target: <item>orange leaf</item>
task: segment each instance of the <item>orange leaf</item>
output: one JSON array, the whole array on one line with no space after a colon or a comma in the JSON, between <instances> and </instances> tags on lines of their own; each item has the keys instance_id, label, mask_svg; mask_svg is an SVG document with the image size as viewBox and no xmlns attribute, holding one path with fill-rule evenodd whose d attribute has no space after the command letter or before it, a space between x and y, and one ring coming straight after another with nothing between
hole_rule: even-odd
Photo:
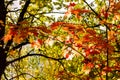
<instances>
[{"instance_id":1,"label":"orange leaf","mask_svg":"<svg viewBox=\"0 0 120 80\"><path fill-rule=\"evenodd\" d=\"M91 55L99 54L99 51L98 51L94 49L89 48L85 50L86 56Z\"/></svg>"},{"instance_id":2,"label":"orange leaf","mask_svg":"<svg viewBox=\"0 0 120 80\"><path fill-rule=\"evenodd\" d=\"M116 26L118 27L116 28L120 29L120 24Z\"/></svg>"},{"instance_id":3,"label":"orange leaf","mask_svg":"<svg viewBox=\"0 0 120 80\"><path fill-rule=\"evenodd\" d=\"M57 27L61 25L65 23L63 22L54 22L56 23L52 23L51 28L53 30L59 28Z\"/></svg>"},{"instance_id":4,"label":"orange leaf","mask_svg":"<svg viewBox=\"0 0 120 80\"><path fill-rule=\"evenodd\" d=\"M90 42L90 34L87 34L83 36L83 43Z\"/></svg>"},{"instance_id":5,"label":"orange leaf","mask_svg":"<svg viewBox=\"0 0 120 80\"><path fill-rule=\"evenodd\" d=\"M47 29L48 28L43 26L39 28L41 30L46 33L51 33L51 30Z\"/></svg>"},{"instance_id":6,"label":"orange leaf","mask_svg":"<svg viewBox=\"0 0 120 80\"><path fill-rule=\"evenodd\" d=\"M108 31L108 40L115 40L115 32L111 30L112 31Z\"/></svg>"},{"instance_id":7,"label":"orange leaf","mask_svg":"<svg viewBox=\"0 0 120 80\"><path fill-rule=\"evenodd\" d=\"M78 43L75 44L76 47L81 48L82 46L82 44Z\"/></svg>"},{"instance_id":8,"label":"orange leaf","mask_svg":"<svg viewBox=\"0 0 120 80\"><path fill-rule=\"evenodd\" d=\"M13 39L14 42L19 44L20 43L25 39L19 35L16 35Z\"/></svg>"},{"instance_id":9,"label":"orange leaf","mask_svg":"<svg viewBox=\"0 0 120 80\"><path fill-rule=\"evenodd\" d=\"M8 34L3 37L5 38L3 38L5 43L12 39L12 35Z\"/></svg>"},{"instance_id":10,"label":"orange leaf","mask_svg":"<svg viewBox=\"0 0 120 80\"><path fill-rule=\"evenodd\" d=\"M10 55L14 55L16 52L17 51L11 50L9 53Z\"/></svg>"},{"instance_id":11,"label":"orange leaf","mask_svg":"<svg viewBox=\"0 0 120 80\"><path fill-rule=\"evenodd\" d=\"M120 1L118 2L114 5L113 13L114 12L115 12L119 10L120 10Z\"/></svg>"},{"instance_id":12,"label":"orange leaf","mask_svg":"<svg viewBox=\"0 0 120 80\"><path fill-rule=\"evenodd\" d=\"M66 52L65 58L69 58L69 54L67 53Z\"/></svg>"},{"instance_id":13,"label":"orange leaf","mask_svg":"<svg viewBox=\"0 0 120 80\"><path fill-rule=\"evenodd\" d=\"M90 10L82 9L75 9L71 11L72 13L78 15L80 13L86 13L90 12Z\"/></svg>"},{"instance_id":14,"label":"orange leaf","mask_svg":"<svg viewBox=\"0 0 120 80\"><path fill-rule=\"evenodd\" d=\"M92 28L87 28L86 31L92 35L95 35L96 34L95 30L91 29Z\"/></svg>"},{"instance_id":15,"label":"orange leaf","mask_svg":"<svg viewBox=\"0 0 120 80\"><path fill-rule=\"evenodd\" d=\"M74 24L68 23L64 25L63 29L66 30L71 31L76 29L76 26Z\"/></svg>"},{"instance_id":16,"label":"orange leaf","mask_svg":"<svg viewBox=\"0 0 120 80\"><path fill-rule=\"evenodd\" d=\"M77 4L73 3L70 3L69 7L68 5L68 10L65 14L65 18L69 15L70 17L71 13L76 15L77 18L81 18L82 17L78 14L82 13L86 13L90 12L90 10L82 9L74 9L74 6Z\"/></svg>"}]
</instances>

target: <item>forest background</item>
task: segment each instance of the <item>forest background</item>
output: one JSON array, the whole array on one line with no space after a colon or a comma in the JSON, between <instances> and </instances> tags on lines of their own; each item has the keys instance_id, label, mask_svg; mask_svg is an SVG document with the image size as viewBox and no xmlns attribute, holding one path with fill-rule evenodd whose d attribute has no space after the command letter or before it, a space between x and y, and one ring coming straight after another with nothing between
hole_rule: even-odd
<instances>
[{"instance_id":1,"label":"forest background","mask_svg":"<svg viewBox=\"0 0 120 80\"><path fill-rule=\"evenodd\" d=\"M47 0L17 0L19 6L16 6L16 0L1 0L0 3L0 61L0 80L40 80L120 80L120 1L118 0L60 0L55 1Z\"/></svg>"}]
</instances>

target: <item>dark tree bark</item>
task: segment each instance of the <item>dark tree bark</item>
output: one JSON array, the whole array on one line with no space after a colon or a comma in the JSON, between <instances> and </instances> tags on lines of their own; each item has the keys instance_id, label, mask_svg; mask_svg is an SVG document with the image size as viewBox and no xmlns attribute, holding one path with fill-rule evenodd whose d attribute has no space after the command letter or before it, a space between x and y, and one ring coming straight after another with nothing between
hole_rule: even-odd
<instances>
[{"instance_id":1,"label":"dark tree bark","mask_svg":"<svg viewBox=\"0 0 120 80\"><path fill-rule=\"evenodd\" d=\"M0 80L1 80L2 75L4 72L6 68L7 64L6 57L7 59L7 53L9 49L10 45L11 47L12 41L13 40L9 40L7 44L6 43L6 47L3 40L3 38L5 34L5 26L6 18L7 10L5 5L5 1L4 0L0 0ZM18 19L18 23L24 20L24 15L27 10L28 7L30 3L30 0L27 0L23 8L21 13L20 14ZM8 3L7 7L9 5ZM10 2L12 2L11 0Z\"/></svg>"},{"instance_id":2,"label":"dark tree bark","mask_svg":"<svg viewBox=\"0 0 120 80\"><path fill-rule=\"evenodd\" d=\"M1 80L1 77L4 72L4 71L6 67L6 59L7 53L5 53L4 44L3 38L5 33L5 28L6 14L7 12L4 4L4 0L0 0L0 80Z\"/></svg>"}]
</instances>

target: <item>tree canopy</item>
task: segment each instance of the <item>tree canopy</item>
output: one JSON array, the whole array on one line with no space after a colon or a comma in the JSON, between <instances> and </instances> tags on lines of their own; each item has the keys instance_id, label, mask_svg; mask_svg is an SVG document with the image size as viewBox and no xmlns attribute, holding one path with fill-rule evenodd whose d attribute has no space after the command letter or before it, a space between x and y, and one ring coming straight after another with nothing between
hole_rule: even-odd
<instances>
[{"instance_id":1,"label":"tree canopy","mask_svg":"<svg viewBox=\"0 0 120 80\"><path fill-rule=\"evenodd\" d=\"M0 80L58 80L119 80L120 78L120 0L60 0L56 1L52 0L1 0L0 3Z\"/></svg>"}]
</instances>

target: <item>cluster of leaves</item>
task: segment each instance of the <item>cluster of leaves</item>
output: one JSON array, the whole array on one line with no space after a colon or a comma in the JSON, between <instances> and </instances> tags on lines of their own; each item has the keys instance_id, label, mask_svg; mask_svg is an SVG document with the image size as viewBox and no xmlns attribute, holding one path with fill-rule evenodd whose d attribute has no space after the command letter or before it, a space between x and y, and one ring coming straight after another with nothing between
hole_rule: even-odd
<instances>
[{"instance_id":1,"label":"cluster of leaves","mask_svg":"<svg viewBox=\"0 0 120 80\"><path fill-rule=\"evenodd\" d=\"M96 16L96 21L98 18L99 22L99 25L90 27L87 22L88 22L87 19L85 24L83 23L78 23L60 22L56 22L51 25L51 27L54 31L55 30L59 28L63 30L69 34L66 36L66 40L61 39L64 41L58 40L62 42L63 42L65 47L63 53L67 60L72 60L73 57L75 57L75 55L79 56L83 56L84 58L81 63L82 64L83 62L83 66L82 69L85 74L90 75L85 79L90 79L94 78L97 79L97 77L101 79L102 80L106 77L115 78L115 77L118 78L118 76L114 75L119 73L119 68L120 70L118 63L119 52L119 48L117 47L116 49L116 45L120 46L119 45L119 26L118 28L119 23L113 22L112 22L113 20L118 21L119 21L119 18L116 19L115 16L120 12L116 12L119 10L119 5L118 5L120 2L117 2L114 6L110 6L110 8L112 7L113 9L109 11L105 10L104 6L98 14L96 11L95 11L88 5L91 9L91 10L76 8L76 5L78 5L74 3L70 3L69 7L68 5L68 10L66 13L65 17L70 17L67 15L71 14L73 20L74 18L74 17L80 20L84 20L85 17L82 17L82 15L86 15L89 14L89 16L94 13L94 16ZM60 71L58 76L59 78L64 78L65 75L68 74L69 78L70 78L71 73L67 73L65 74L62 70L62 72ZM105 29L103 30L100 29L99 26L105 26ZM111 4L113 3L111 2L110 2ZM115 57L114 58L114 59L111 58ZM78 58L80 57L76 57ZM117 16L118 18L118 15ZM62 74L62 77L61 76Z\"/></svg>"},{"instance_id":2,"label":"cluster of leaves","mask_svg":"<svg viewBox=\"0 0 120 80\"><path fill-rule=\"evenodd\" d=\"M15 44L12 45L18 45L24 42L25 41L29 41L27 42L31 44L27 46L24 46L24 51L22 47L21 47L15 51L12 50L10 53L10 57L7 59L10 60L13 58L13 62L15 57L19 57L18 58L19 61L15 63L10 65L7 69L6 72L12 71L11 74L15 75L14 71L15 72L17 72L17 76L16 76L12 78L24 79L25 77L35 79L51 79L51 80L55 79L64 80L62 79L73 80L88 80L99 79L101 80L116 79L120 78L120 66L119 62L120 54L119 56L120 48L120 29L119 31L120 25L119 21L120 19L119 11L120 7L120 2L119 1L115 3L115 1L111 0L109 0L109 7L106 2L107 1L100 1L96 0L91 3L91 5L94 4L95 9L91 6L84 0L78 3L70 2L70 4L66 6L68 8L67 12L65 12L64 20L62 20L54 22L49 26L48 27L42 26L32 27L34 26L29 25L29 20L23 21L19 23L16 25L12 24L8 24L9 28L7 33L6 34L3 39L5 43L10 42L8 41L12 39ZM25 56L30 56L34 54L31 53L36 53L35 55L39 55L42 57L34 57L36 56L26 58ZM42 4L41 1L37 0L37 8L38 8L38 4ZM38 11L36 10L35 14L31 13L28 14L36 15ZM28 72L26 71L30 71L28 75L28 73L21 73L24 72ZM40 7L44 7L45 4L39 6ZM62 6L62 5L58 3L53 3L56 4ZM33 9L29 7L28 11L29 13L29 9ZM13 66L14 70L10 68ZM105 27L102 30L101 27ZM27 65L23 65L24 62ZM17 53L18 54L13 54L13 53ZM79 5L84 4L81 6ZM31 71L32 68L33 71Z\"/></svg>"}]
</instances>

